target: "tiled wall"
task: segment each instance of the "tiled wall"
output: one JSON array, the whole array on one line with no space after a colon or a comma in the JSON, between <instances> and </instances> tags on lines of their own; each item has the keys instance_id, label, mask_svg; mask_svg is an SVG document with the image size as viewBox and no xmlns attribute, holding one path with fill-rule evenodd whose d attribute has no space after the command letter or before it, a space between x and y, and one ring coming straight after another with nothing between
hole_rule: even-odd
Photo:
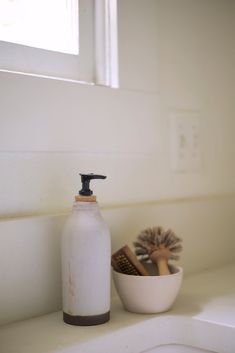
<instances>
[{"instance_id":1,"label":"tiled wall","mask_svg":"<svg viewBox=\"0 0 235 353\"><path fill-rule=\"evenodd\" d=\"M0 304L0 324L22 319L55 311L61 309L60 241L61 231L67 215L59 215L25 218L4 221L0 221L0 275L1 281ZM133 248L132 243L141 230L148 226L161 225L166 228L171 227L183 240L183 250L179 264L183 267L186 275L190 273L224 265L234 262L234 253L235 247L234 238L235 220L234 216L235 196L227 196L215 198L208 198L134 205L118 208L101 210L111 232L112 246L113 251L126 244Z\"/></svg>"},{"instance_id":2,"label":"tiled wall","mask_svg":"<svg viewBox=\"0 0 235 353\"><path fill-rule=\"evenodd\" d=\"M235 229L233 217L235 184L234 142L235 116L234 86L235 80L234 64L235 60L234 39L235 26L233 1L207 0L203 1L185 0L148 0L148 6L141 0L119 0L119 26L120 76L121 88L117 90L4 72L0 72L0 164L1 168L0 185L0 246L1 256L0 277L1 289L0 293L1 323L58 309L60 305L59 254L59 236L65 213L71 208L74 195L80 189L78 172L95 172L108 175L107 181L93 181L93 187L104 210L111 229L114 248L132 239L137 230L150 223L175 227L183 235L185 247L182 263L188 272L233 261L235 246L233 236ZM171 169L169 115L177 111L197 111L201 127L202 164L199 170L177 173ZM176 200L183 199L189 200L182 203Z\"/></svg>"}]
</instances>

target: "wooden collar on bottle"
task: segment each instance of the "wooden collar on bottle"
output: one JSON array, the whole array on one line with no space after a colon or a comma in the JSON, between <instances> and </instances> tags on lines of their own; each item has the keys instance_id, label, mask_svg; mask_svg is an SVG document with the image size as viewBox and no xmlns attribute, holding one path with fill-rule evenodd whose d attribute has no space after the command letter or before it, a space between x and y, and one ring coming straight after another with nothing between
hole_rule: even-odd
<instances>
[{"instance_id":1,"label":"wooden collar on bottle","mask_svg":"<svg viewBox=\"0 0 235 353\"><path fill-rule=\"evenodd\" d=\"M76 195L75 198L76 201L83 202L96 202L96 196L94 195L88 196Z\"/></svg>"}]
</instances>

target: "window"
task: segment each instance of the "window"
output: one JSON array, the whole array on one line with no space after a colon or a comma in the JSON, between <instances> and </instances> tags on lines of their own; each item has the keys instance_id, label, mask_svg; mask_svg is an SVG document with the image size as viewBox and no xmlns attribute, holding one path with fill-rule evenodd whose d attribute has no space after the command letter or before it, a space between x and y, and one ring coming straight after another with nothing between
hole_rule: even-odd
<instances>
[{"instance_id":1,"label":"window","mask_svg":"<svg viewBox=\"0 0 235 353\"><path fill-rule=\"evenodd\" d=\"M116 0L4 0L0 0L0 69L10 71L83 81L116 87L118 86L117 54L117 17Z\"/></svg>"},{"instance_id":2,"label":"window","mask_svg":"<svg viewBox=\"0 0 235 353\"><path fill-rule=\"evenodd\" d=\"M72 54L78 54L78 2L75 0L39 0L1 0L0 25L0 40L17 44L54 51Z\"/></svg>"}]
</instances>

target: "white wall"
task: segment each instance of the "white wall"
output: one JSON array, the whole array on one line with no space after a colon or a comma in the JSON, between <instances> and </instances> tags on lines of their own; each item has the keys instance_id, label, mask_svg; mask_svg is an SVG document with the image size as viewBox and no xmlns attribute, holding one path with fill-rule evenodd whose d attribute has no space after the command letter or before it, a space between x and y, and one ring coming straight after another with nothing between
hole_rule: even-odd
<instances>
[{"instance_id":1,"label":"white wall","mask_svg":"<svg viewBox=\"0 0 235 353\"><path fill-rule=\"evenodd\" d=\"M118 90L0 72L0 156L1 174L0 193L1 197L0 210L1 217L0 240L5 256L0 259L0 268L10 268L9 277L3 269L1 273L1 287L12 288L30 301L33 293L24 291L20 281L14 277L14 266L22 269L19 278L25 273L24 251L29 252L39 242L41 246L42 262L46 264L51 254L55 260L51 268L58 274L59 254L55 255L52 250L48 252L47 244L48 236L58 244L56 232L47 227L44 218L24 218L23 227L17 217L42 214L59 214L71 207L73 196L80 189L78 172L95 172L109 175L106 181L98 181L93 184L100 203L109 211L109 205L144 203L154 204L155 201L174 205L173 210L177 213L177 199L184 198L188 217L181 216L177 228L183 235L186 246L183 265L188 272L232 261L232 255L235 249L235 241L230 237L235 228L232 215L234 203L230 201L235 191L234 134L235 122L235 101L233 96L235 80L234 64L235 60L235 3L231 0L119 0L119 25L120 75L121 89ZM176 173L171 170L169 118L170 112L192 110L198 112L202 128L201 133L202 167L196 172ZM131 242L135 232L128 233L128 229L135 229L147 224L145 220L173 224L169 206L162 209L160 218L153 204L154 213L149 219L146 214L145 205L138 214L138 221L127 212L123 212L124 232L118 232L118 227L122 228L117 216L121 211L114 212L110 222L114 248L121 244L120 240ZM32 300L32 309L24 317L59 308L60 294L52 306L55 290L59 292L59 281L51 289L48 285L48 278L41 278L44 302L40 299ZM204 253L200 266L197 261L197 254L201 251L192 240L191 230L197 229L199 223L210 232L210 237L203 237L207 250L215 238L213 248L214 258ZM193 199L197 204L197 196L201 201L200 206L207 217L195 217L195 208L190 206ZM228 246L221 247L221 224L226 225L226 232L223 236ZM12 251L17 253L18 247L23 251L16 264L10 255ZM18 245L25 227L32 231L24 242ZM13 295L6 308L12 307L13 302L19 309L21 304ZM10 320L19 319L22 314L21 309L16 316L13 309L9 314ZM0 306L4 306L4 296L0 295ZM3 228L10 222L14 222L13 226ZM2 322L10 321L5 316ZM25 286L30 278L27 274ZM16 231L19 221L19 235ZM33 260L30 256L28 267ZM40 259L36 263L40 268ZM216 221L212 227L213 217ZM31 275L38 273L32 270Z\"/></svg>"},{"instance_id":2,"label":"white wall","mask_svg":"<svg viewBox=\"0 0 235 353\"><path fill-rule=\"evenodd\" d=\"M9 322L56 311L61 309L60 237L61 230L67 215L62 213L61 215L39 217L23 218L6 221L0 221L0 237L1 241L0 254L0 277L1 281L0 302L0 325ZM184 275L223 265L234 262L234 238L235 220L234 216L235 196L217 198L199 199L140 205L103 210L103 215L111 231L113 252L125 244L131 247L134 240L141 230L151 225L160 224L166 228L171 227L183 240L183 252L179 263L184 269Z\"/></svg>"},{"instance_id":3,"label":"white wall","mask_svg":"<svg viewBox=\"0 0 235 353\"><path fill-rule=\"evenodd\" d=\"M147 0L119 0L120 83L122 88L118 90L13 74L0 73L0 87L1 127L0 131L1 195L0 214L4 216L55 211L70 207L73 196L79 188L78 171L101 172L108 175L107 183L97 182L96 191L103 205L145 201L186 196L235 192L234 143L233 139L235 102L233 96L235 77L234 64L235 60L234 39L234 2L215 0L196 1L192 0ZM170 113L178 110L192 110L198 112L202 129L201 134L202 166L198 172L175 173L171 170L169 118Z\"/></svg>"}]
</instances>

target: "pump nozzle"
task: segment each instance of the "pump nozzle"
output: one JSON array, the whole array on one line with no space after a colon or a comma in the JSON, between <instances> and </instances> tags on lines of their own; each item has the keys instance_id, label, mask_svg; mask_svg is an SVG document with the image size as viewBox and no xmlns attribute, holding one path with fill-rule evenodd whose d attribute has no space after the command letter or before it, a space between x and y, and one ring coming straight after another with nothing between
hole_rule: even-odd
<instances>
[{"instance_id":1,"label":"pump nozzle","mask_svg":"<svg viewBox=\"0 0 235 353\"><path fill-rule=\"evenodd\" d=\"M90 181L94 179L105 179L106 177L107 176L92 174L94 173L88 174L83 174L79 173L80 177L81 175L82 188L79 192L79 195L85 196L89 196L93 194L92 190L90 190Z\"/></svg>"}]
</instances>

